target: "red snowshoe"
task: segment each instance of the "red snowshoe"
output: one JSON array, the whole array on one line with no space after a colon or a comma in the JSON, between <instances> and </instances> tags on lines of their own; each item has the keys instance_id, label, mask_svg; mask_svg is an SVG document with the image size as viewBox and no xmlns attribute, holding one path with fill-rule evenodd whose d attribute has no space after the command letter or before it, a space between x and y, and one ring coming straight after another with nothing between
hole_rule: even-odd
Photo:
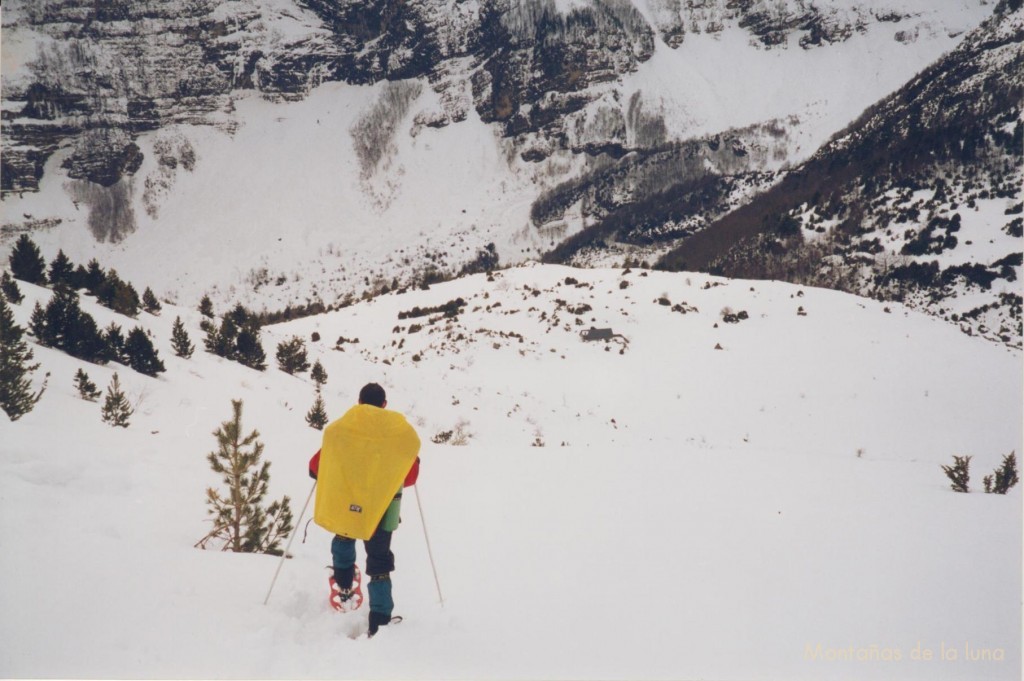
<instances>
[{"instance_id":1,"label":"red snowshoe","mask_svg":"<svg viewBox=\"0 0 1024 681\"><path fill-rule=\"evenodd\" d=\"M335 581L333 574L329 577L330 594L329 599L331 607L335 610L341 612L350 612L356 610L362 605L364 597L361 586L361 572L357 566L355 566L352 585L350 589L344 590L339 587Z\"/></svg>"}]
</instances>

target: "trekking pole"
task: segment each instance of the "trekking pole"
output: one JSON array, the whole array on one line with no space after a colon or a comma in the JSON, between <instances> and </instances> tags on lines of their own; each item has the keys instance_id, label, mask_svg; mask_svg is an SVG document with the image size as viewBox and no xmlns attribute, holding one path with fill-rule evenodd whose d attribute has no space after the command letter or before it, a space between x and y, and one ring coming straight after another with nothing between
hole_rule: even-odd
<instances>
[{"instance_id":1,"label":"trekking pole","mask_svg":"<svg viewBox=\"0 0 1024 681\"><path fill-rule=\"evenodd\" d=\"M271 594L281 569L283 565L302 520L316 487L316 481L315 479L309 494L298 519L296 522L295 527L279 562L265 599L263 604L267 605Z\"/></svg>"},{"instance_id":2,"label":"trekking pole","mask_svg":"<svg viewBox=\"0 0 1024 681\"><path fill-rule=\"evenodd\" d=\"M439 598L439 603L443 608L444 602L439 581L436 567L432 553L431 546L428 533L419 493L418 489L418 485L414 485L419 513L424 532L428 554L432 569Z\"/></svg>"}]
</instances>

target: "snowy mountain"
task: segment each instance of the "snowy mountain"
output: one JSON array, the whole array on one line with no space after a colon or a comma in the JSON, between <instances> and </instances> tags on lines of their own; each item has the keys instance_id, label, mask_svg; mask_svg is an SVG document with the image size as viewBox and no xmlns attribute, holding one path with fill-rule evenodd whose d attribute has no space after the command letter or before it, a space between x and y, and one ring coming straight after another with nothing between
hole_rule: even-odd
<instances>
[{"instance_id":1,"label":"snowy mountain","mask_svg":"<svg viewBox=\"0 0 1024 681\"><path fill-rule=\"evenodd\" d=\"M231 417L231 399L243 399L245 430L258 429L271 467L271 497L290 496L296 516L311 488L305 464L321 438L302 418L315 396L309 375L253 370L201 351L200 313L166 304L159 316L123 317L82 296L81 305L99 324L139 325L148 331L168 371L153 379L116 364L91 365L35 343L37 388L49 372L48 388L33 412L0 426L0 639L0 677L482 678L1017 679L1021 672L1021 492L982 494L979 481L1011 450L1022 451L1021 352L966 336L945 322L904 307L826 290L692 274L536 265L483 274L375 298L340 310L263 328L266 348L298 335L329 374L324 396L333 418L348 408L362 383L375 379L388 387L389 406L406 414L424 441L419 492L407 494L403 525L395 535L395 599L405 620L369 641L347 639L365 629L365 611L339 616L326 604L330 535L304 520L267 606L263 604L278 558L193 549L208 528L204 490L219 483L206 461L216 427ZM80 368L104 389L116 371L134 409L128 428L109 427L71 385ZM939 465L972 454L972 495L952 493ZM24 301L12 306L17 323L27 327L35 303L47 304L52 292L23 282ZM190 360L174 356L169 339L177 316L200 348ZM417 499L426 518L444 600L441 606L428 560ZM622 336L586 342L580 334L594 326Z\"/></svg>"},{"instance_id":2,"label":"snowy mountain","mask_svg":"<svg viewBox=\"0 0 1024 681\"><path fill-rule=\"evenodd\" d=\"M684 242L661 262L672 269L705 268L733 276L776 278L845 290L884 300L903 300L959 325L964 331L1020 347L1022 339L1021 250L1024 173L1024 11L996 13L994 18L972 33L954 50L869 110L774 187L708 227L704 233Z\"/></svg>"},{"instance_id":3,"label":"snowy mountain","mask_svg":"<svg viewBox=\"0 0 1024 681\"><path fill-rule=\"evenodd\" d=\"M694 231L778 181L777 171L806 159L835 132L957 44L993 11L985 1L938 5L918 0L807 2L624 2L328 2L276 0L146 2L47 0L5 2L3 24L2 244L5 249L25 230L48 252L62 248L77 262L95 257L167 299L193 304L202 294L270 309L315 302L328 305L407 283L451 276L494 252L505 265L534 259L608 217L681 191L686 209L677 224L647 230L657 243L637 258L651 260ZM139 253L160 252L162 267L146 268ZM632 252L612 248L605 260L619 263Z\"/></svg>"}]
</instances>

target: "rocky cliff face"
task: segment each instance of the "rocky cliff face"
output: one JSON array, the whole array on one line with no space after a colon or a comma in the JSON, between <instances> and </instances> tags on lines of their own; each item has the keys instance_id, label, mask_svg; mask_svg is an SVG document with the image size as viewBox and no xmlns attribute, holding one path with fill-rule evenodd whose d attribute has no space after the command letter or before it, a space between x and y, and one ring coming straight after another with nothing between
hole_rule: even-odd
<instances>
[{"instance_id":1,"label":"rocky cliff face","mask_svg":"<svg viewBox=\"0 0 1024 681\"><path fill-rule=\"evenodd\" d=\"M359 83L427 77L442 94L469 85L472 97L448 96L445 108L425 122L437 126L464 120L470 103L483 120L501 125L507 137L538 130L594 101L593 85L618 79L653 51L653 32L633 6L619 0L561 15L551 1L519 3L503 0L465 7L444 2L328 2L312 0L293 6L256 1L224 3L202 0L173 3L77 0L9 2L4 33L20 32L36 44L21 72L5 82L5 158L2 185L5 191L35 190L47 156L69 139L100 129L119 133L91 134L65 164L70 176L108 185L132 171L131 136L173 122L214 123L235 90L255 89L272 96L301 97L312 87L328 80ZM456 71L449 61L468 58Z\"/></svg>"},{"instance_id":2,"label":"rocky cliff face","mask_svg":"<svg viewBox=\"0 0 1024 681\"><path fill-rule=\"evenodd\" d=\"M638 6L624 0L599 0L562 9L551 0L488 0L478 3L435 0L377 1L177 0L173 2L114 0L13 0L5 5L4 39L14 40L24 63L5 71L3 192L35 190L52 151L77 138L74 152L63 162L69 176L108 186L137 167L133 138L140 132L179 122L224 124L232 92L249 89L284 98L302 97L312 87L327 81L358 83L426 77L445 103L422 121L439 127L466 119L469 107L515 142L526 159L537 161L557 150L621 155L632 149L654 147L666 141L655 121L629 126L638 104L614 98L615 85L651 57L658 39L676 48L689 36L740 28L763 47L812 49L848 39L870 23L913 20L904 9L870 9L867 4L836 8L798 0L768 3L761 0L653 0Z\"/></svg>"},{"instance_id":3,"label":"rocky cliff face","mask_svg":"<svg viewBox=\"0 0 1024 681\"><path fill-rule=\"evenodd\" d=\"M56 149L70 143L72 151L62 164L69 177L109 186L138 168L138 149L133 140L139 133L175 123L206 124L218 121L214 113L225 110L234 89L258 87L267 92L297 95L319 74L315 67L329 51L325 32L306 28L291 40L269 26L286 21L282 16L267 17L268 10L209 0L184 0L171 3L118 0L36 0L10 3L5 7L4 38L17 40L21 62L13 73L4 70L4 152L2 187L4 191L36 190L46 160Z\"/></svg>"},{"instance_id":4,"label":"rocky cliff face","mask_svg":"<svg viewBox=\"0 0 1024 681\"><path fill-rule=\"evenodd\" d=\"M868 3L843 7L830 4L799 1L781 3L762 0L730 0L723 2L712 0L699 0L684 2L680 0L652 0L651 4L657 29L667 44L678 47L686 38L687 34L718 33L735 24L747 30L753 39L767 47L785 45L793 35L800 47L807 49L827 43L841 42L876 21L898 21L912 17L906 11L890 8L873 9Z\"/></svg>"}]
</instances>

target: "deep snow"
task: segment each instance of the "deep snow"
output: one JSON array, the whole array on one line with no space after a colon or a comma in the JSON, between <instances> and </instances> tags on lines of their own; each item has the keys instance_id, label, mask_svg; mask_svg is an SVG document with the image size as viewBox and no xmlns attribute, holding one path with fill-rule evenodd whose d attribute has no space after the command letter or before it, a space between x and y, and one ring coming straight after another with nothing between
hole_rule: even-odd
<instances>
[{"instance_id":1,"label":"deep snow","mask_svg":"<svg viewBox=\"0 0 1024 681\"><path fill-rule=\"evenodd\" d=\"M190 361L173 356L168 339L177 314L201 349L198 312L172 306L134 322L82 300L99 324L149 327L168 370L155 380L118 366L96 367L36 346L50 386L33 413L0 425L0 677L427 678L1017 679L1021 671L1021 488L1004 497L980 493L980 479L1022 443L1022 353L966 336L949 325L895 305L777 283L730 281L703 275L536 266L471 277L264 329L270 368L262 374L198 351ZM330 536L314 525L300 531L267 607L263 602L278 559L193 549L206 531L204 489L221 483L204 461L234 397L245 400L244 425L259 429L272 467L271 498L288 494L297 515L311 488L305 466L320 437L302 419L314 399L312 381L276 370L273 348L294 333L302 336L330 374L325 396L332 417L349 407L362 383L378 379L389 391L389 406L408 415L424 442L419 488L445 600L439 605L414 495L407 495L396 548L395 597L405 621L370 641L346 638L364 627L365 612L337 616L326 604ZM80 366L104 389L116 369L137 410L127 430L100 422L100 405L76 397L71 378ZM971 453L974 494L954 494L938 466ZM457 320L399 319L397 313L461 298L467 303ZM590 325L613 328L629 342L584 343L577 333ZM22 284L27 299L14 310L22 325L46 290ZM468 435L466 446L436 445L430 440L448 429ZM726 325L720 315L727 306L749 319ZM338 335L360 341L332 349ZM918 646L934 659L909 659Z\"/></svg>"}]
</instances>

